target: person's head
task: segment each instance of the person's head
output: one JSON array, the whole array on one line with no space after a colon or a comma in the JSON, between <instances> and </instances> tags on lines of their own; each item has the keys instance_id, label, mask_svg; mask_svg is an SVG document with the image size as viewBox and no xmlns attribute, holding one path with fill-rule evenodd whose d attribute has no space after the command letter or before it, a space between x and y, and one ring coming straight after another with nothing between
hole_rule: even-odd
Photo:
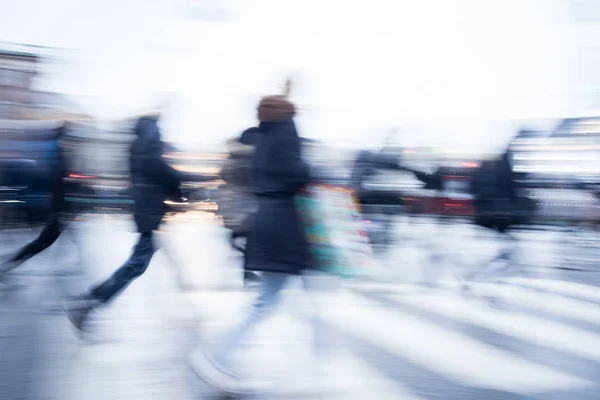
<instances>
[{"instance_id":1,"label":"person's head","mask_svg":"<svg viewBox=\"0 0 600 400\"><path fill-rule=\"evenodd\" d=\"M294 117L296 113L295 106L290 102L286 96L280 95L264 96L260 102L257 109L257 116L260 122L279 122Z\"/></svg>"}]
</instances>

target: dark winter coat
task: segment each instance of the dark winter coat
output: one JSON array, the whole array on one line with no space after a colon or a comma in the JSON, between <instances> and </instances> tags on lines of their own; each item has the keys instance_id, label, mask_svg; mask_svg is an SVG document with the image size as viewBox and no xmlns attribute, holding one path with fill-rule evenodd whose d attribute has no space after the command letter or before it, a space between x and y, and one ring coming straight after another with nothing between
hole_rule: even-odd
<instances>
[{"instance_id":1,"label":"dark winter coat","mask_svg":"<svg viewBox=\"0 0 600 400\"><path fill-rule=\"evenodd\" d=\"M163 153L163 144L161 139L156 117L142 117L137 121L134 130L136 137L131 147L130 160L133 199L135 203L134 208L134 219L139 232L148 232L157 229L167 209L165 202L167 199L180 200L181 196L180 188L181 178L180 174L170 166L166 162L162 157Z\"/></svg>"},{"instance_id":2,"label":"dark winter coat","mask_svg":"<svg viewBox=\"0 0 600 400\"><path fill-rule=\"evenodd\" d=\"M246 269L258 271L266 271L296 274L307 268L309 263L307 243L295 204L295 196L309 181L310 177L308 165L304 163L301 157L301 142L292 119L288 118L279 122L261 122L260 127L263 136L256 146L252 163L254 191L258 199L258 208L252 232L248 239L246 262Z\"/></svg>"},{"instance_id":3,"label":"dark winter coat","mask_svg":"<svg viewBox=\"0 0 600 400\"><path fill-rule=\"evenodd\" d=\"M514 224L517 212L517 202L510 160L510 152L505 152L499 159L482 161L478 171L474 174L471 186L474 197L474 203L476 215L476 223L482 226L492 228L496 228L503 230Z\"/></svg>"}]
</instances>

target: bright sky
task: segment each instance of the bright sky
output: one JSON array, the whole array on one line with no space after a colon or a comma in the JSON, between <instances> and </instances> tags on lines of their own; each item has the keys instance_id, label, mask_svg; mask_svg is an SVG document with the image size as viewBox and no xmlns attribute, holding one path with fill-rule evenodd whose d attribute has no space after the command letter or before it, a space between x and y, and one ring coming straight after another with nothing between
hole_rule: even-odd
<instances>
[{"instance_id":1,"label":"bright sky","mask_svg":"<svg viewBox=\"0 0 600 400\"><path fill-rule=\"evenodd\" d=\"M23 0L6 2L0 15L0 40L75 49L61 74L39 83L46 88L75 95L95 97L84 104L99 116L112 117L133 112L151 102L160 93L175 91L178 97L165 121L165 137L187 143L214 143L254 123L254 107L260 95L274 92L288 73L297 78L293 97L303 110L298 120L302 135L346 145L368 138L373 145L379 145L389 126L401 127L406 140L414 144L435 144L458 150L473 146L480 148L501 143L515 127L505 119L546 117L569 113L575 106L563 93L569 90L570 59L566 56L569 37L561 0L375 0L366 1L318 0ZM185 20L186 4L220 4L230 9L234 18L230 22L214 23Z\"/></svg>"}]
</instances>

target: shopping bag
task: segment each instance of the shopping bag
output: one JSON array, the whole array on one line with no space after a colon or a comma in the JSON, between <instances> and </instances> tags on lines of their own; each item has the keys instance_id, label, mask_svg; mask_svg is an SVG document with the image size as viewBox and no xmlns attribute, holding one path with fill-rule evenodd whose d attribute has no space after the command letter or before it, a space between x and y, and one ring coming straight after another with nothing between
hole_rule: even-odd
<instances>
[{"instance_id":1,"label":"shopping bag","mask_svg":"<svg viewBox=\"0 0 600 400\"><path fill-rule=\"evenodd\" d=\"M348 278L366 274L374 267L376 262L367 235L363 228L359 206L353 191L345 188L329 185L309 185L300 192L296 198L298 207L303 223L312 258L316 269L328 273Z\"/></svg>"}]
</instances>

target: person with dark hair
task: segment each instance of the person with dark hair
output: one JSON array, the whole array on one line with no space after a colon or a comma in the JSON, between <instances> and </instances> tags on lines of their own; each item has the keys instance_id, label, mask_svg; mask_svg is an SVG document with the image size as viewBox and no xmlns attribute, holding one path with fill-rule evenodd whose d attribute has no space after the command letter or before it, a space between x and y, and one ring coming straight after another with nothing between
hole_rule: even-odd
<instances>
[{"instance_id":1,"label":"person with dark hair","mask_svg":"<svg viewBox=\"0 0 600 400\"><path fill-rule=\"evenodd\" d=\"M45 250L58 240L65 228L65 224L61 219L63 214L66 210L66 205L64 197L65 193L65 178L67 177L66 158L63 143L64 136L68 126L64 122L61 126L55 129L55 133L52 139L56 145L56 161L50 172L51 195L51 200L49 212L45 225L37 238L17 251L15 255L2 265L0 265L0 281L4 281L8 272L16 268L34 256Z\"/></svg>"},{"instance_id":2,"label":"person with dark hair","mask_svg":"<svg viewBox=\"0 0 600 400\"><path fill-rule=\"evenodd\" d=\"M166 200L181 201L182 195L180 188L182 178L180 173L167 164L163 157L163 144L158 126L159 114L151 114L139 118L135 125L134 132L136 137L131 147L130 154L130 164L134 204L134 219L140 236L129 259L109 278L86 294L68 300L65 304L65 311L71 322L78 330L82 331L90 312L99 306L107 303L120 293L137 278L145 272L156 250L153 236L153 232L158 229L167 210Z\"/></svg>"},{"instance_id":3,"label":"person with dark hair","mask_svg":"<svg viewBox=\"0 0 600 400\"><path fill-rule=\"evenodd\" d=\"M194 354L191 360L194 371L206 382L224 391L232 393L244 393L259 390L263 385L239 377L230 363L230 358L257 325L270 315L279 301L282 290L292 277L299 275L309 267L309 248L297 210L295 201L296 195L310 180L309 167L301 157L301 143L294 120L295 106L284 96L268 96L261 99L258 109L259 128L262 136L256 147L252 161L252 177L254 192L258 198L258 207L246 251L246 269L262 272L259 293L243 322L225 336L223 340L209 352L203 351ZM318 343L324 339L321 332L315 335Z\"/></svg>"}]
</instances>

